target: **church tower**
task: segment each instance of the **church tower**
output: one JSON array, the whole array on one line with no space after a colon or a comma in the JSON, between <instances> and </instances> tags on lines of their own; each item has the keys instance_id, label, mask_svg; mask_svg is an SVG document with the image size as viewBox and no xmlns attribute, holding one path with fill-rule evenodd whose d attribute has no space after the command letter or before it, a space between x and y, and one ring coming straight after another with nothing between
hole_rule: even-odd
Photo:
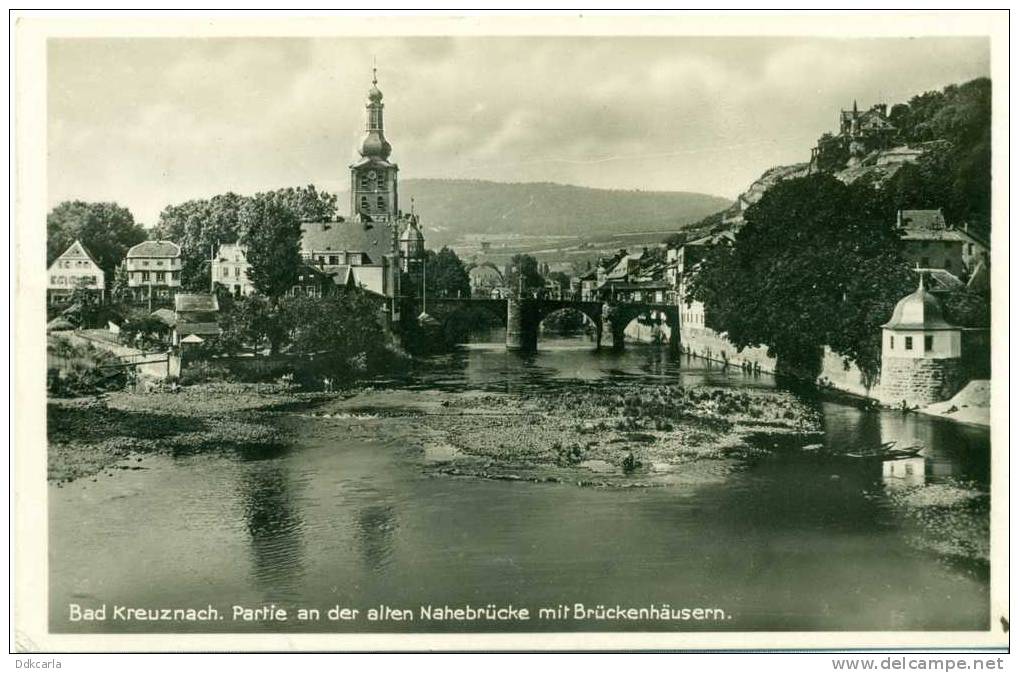
<instances>
[{"instance_id":1,"label":"church tower","mask_svg":"<svg viewBox=\"0 0 1019 673\"><path fill-rule=\"evenodd\" d=\"M397 220L399 214L397 184L398 165L388 161L392 148L384 134L382 93L377 86L377 73L373 67L372 85L369 90L366 108L366 134L359 149L361 158L351 165L351 218L363 222L391 222Z\"/></svg>"}]
</instances>

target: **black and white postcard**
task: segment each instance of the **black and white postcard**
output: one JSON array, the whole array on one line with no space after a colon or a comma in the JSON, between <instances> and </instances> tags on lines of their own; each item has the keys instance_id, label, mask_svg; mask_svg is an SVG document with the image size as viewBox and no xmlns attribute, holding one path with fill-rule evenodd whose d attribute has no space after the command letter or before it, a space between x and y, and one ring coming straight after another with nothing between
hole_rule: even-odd
<instances>
[{"instance_id":1,"label":"black and white postcard","mask_svg":"<svg viewBox=\"0 0 1019 673\"><path fill-rule=\"evenodd\" d=\"M1007 278L1008 274L1007 13L540 16L433 15L22 17L15 26L15 190L14 607L18 651L720 649L1008 646Z\"/></svg>"}]
</instances>

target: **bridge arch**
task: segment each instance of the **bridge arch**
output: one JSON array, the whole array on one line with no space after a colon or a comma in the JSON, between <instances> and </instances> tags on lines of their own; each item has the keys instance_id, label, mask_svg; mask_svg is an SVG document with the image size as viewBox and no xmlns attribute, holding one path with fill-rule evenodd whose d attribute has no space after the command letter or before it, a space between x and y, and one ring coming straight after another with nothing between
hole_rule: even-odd
<instances>
[{"instance_id":1,"label":"bridge arch","mask_svg":"<svg viewBox=\"0 0 1019 673\"><path fill-rule=\"evenodd\" d=\"M434 316L441 326L442 332L448 343L465 343L470 332L485 326L499 326L505 328L507 322L505 304L495 306L484 303L465 302L461 305L452 308L441 317Z\"/></svg>"},{"instance_id":2,"label":"bridge arch","mask_svg":"<svg viewBox=\"0 0 1019 673\"><path fill-rule=\"evenodd\" d=\"M619 350L623 348L626 328L635 320L644 317L650 318L657 315L661 316L669 330L669 348L678 352L680 341L679 308L672 304L631 303L621 302L613 304L607 306L605 312L605 322L611 336L613 349Z\"/></svg>"}]
</instances>

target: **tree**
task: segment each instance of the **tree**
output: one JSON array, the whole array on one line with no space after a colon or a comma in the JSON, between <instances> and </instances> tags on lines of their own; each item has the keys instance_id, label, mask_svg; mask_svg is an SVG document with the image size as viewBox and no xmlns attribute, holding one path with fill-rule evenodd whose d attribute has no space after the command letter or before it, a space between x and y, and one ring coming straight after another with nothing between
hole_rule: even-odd
<instances>
[{"instance_id":1,"label":"tree","mask_svg":"<svg viewBox=\"0 0 1019 673\"><path fill-rule=\"evenodd\" d=\"M69 305L61 314L79 328L95 328L101 321L103 311L98 293L84 285L79 285L72 292L69 298Z\"/></svg>"},{"instance_id":2,"label":"tree","mask_svg":"<svg viewBox=\"0 0 1019 673\"><path fill-rule=\"evenodd\" d=\"M276 306L279 298L295 285L301 260L300 253L301 227L299 218L284 199L273 193L256 195L244 201L240 211L241 243L247 248L248 277L257 291L269 298L272 306Z\"/></svg>"},{"instance_id":3,"label":"tree","mask_svg":"<svg viewBox=\"0 0 1019 673\"><path fill-rule=\"evenodd\" d=\"M880 360L880 325L887 321L897 301L914 288L917 280L900 254L901 240L875 190L866 185L846 185L825 174L781 181L745 212L745 226L737 233L733 245L718 245L708 252L692 279L686 299L705 302L707 326L726 334L738 348L763 344L790 369L812 368L823 344L856 362L865 373L876 373Z\"/></svg>"},{"instance_id":4,"label":"tree","mask_svg":"<svg viewBox=\"0 0 1019 673\"><path fill-rule=\"evenodd\" d=\"M278 189L270 193L282 204L292 210L300 221L328 221L335 218L337 207L337 195L318 191L314 185L303 187Z\"/></svg>"},{"instance_id":5,"label":"tree","mask_svg":"<svg viewBox=\"0 0 1019 673\"><path fill-rule=\"evenodd\" d=\"M249 198L230 192L207 199L192 200L180 204L167 206L161 214L156 230L159 237L172 240L182 247L182 285L190 291L207 291L209 287L210 259L219 245L237 242L242 235L241 210ZM318 191L313 184L306 187L278 189L260 196L270 199L291 211L299 221L329 220L335 217L337 198L334 194Z\"/></svg>"},{"instance_id":6,"label":"tree","mask_svg":"<svg viewBox=\"0 0 1019 673\"><path fill-rule=\"evenodd\" d=\"M544 287L544 279L538 269L538 261L532 256L525 254L516 254L511 259L509 272L507 276L507 284L511 292L515 293L521 291L526 292Z\"/></svg>"},{"instance_id":7,"label":"tree","mask_svg":"<svg viewBox=\"0 0 1019 673\"><path fill-rule=\"evenodd\" d=\"M180 245L182 252L182 286L189 291L206 291L209 287L210 259L220 244L235 243L240 235L240 210L245 197L229 192L209 199L193 200L176 205L167 206L162 212L156 229L157 237L170 240Z\"/></svg>"},{"instance_id":8,"label":"tree","mask_svg":"<svg viewBox=\"0 0 1019 673\"><path fill-rule=\"evenodd\" d=\"M439 252L426 250L426 284L429 296L450 297L470 297L470 277L462 261L453 250L444 246Z\"/></svg>"},{"instance_id":9,"label":"tree","mask_svg":"<svg viewBox=\"0 0 1019 673\"><path fill-rule=\"evenodd\" d=\"M150 315L127 321L121 328L120 336L124 343L143 349L150 349L165 346L163 338L169 328L164 322L155 316Z\"/></svg>"},{"instance_id":10,"label":"tree","mask_svg":"<svg viewBox=\"0 0 1019 673\"><path fill-rule=\"evenodd\" d=\"M292 327L291 341L294 351L302 353L316 353L316 360L331 361L342 367L354 359L368 361L383 347L385 340L379 317L379 311L382 305L379 299L360 289L354 288L340 288L335 292L322 298L296 297L286 299L286 309L289 323Z\"/></svg>"},{"instance_id":11,"label":"tree","mask_svg":"<svg viewBox=\"0 0 1019 673\"><path fill-rule=\"evenodd\" d=\"M118 264L114 271L113 281L111 285L110 292L111 299L116 302L122 302L128 299L130 294L129 277L125 264Z\"/></svg>"},{"instance_id":12,"label":"tree","mask_svg":"<svg viewBox=\"0 0 1019 673\"><path fill-rule=\"evenodd\" d=\"M47 264L51 263L75 241L79 240L95 257L98 264L106 272L111 273L124 257L129 248L147 239L147 232L137 223L129 210L112 202L65 201L53 209L47 216Z\"/></svg>"},{"instance_id":13,"label":"tree","mask_svg":"<svg viewBox=\"0 0 1019 673\"><path fill-rule=\"evenodd\" d=\"M258 352L268 343L271 354L278 354L288 343L291 327L288 314L278 306L273 306L266 297L252 295L237 300L231 310L223 315L221 321L222 333L218 343L223 352L234 353L247 348Z\"/></svg>"}]
</instances>

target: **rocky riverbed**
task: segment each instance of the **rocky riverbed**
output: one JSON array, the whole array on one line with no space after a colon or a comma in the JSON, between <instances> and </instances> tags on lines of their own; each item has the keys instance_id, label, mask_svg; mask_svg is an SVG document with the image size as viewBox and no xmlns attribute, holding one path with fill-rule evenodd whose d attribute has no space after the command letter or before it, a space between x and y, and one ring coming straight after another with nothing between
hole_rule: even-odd
<instances>
[{"instance_id":1,"label":"rocky riverbed","mask_svg":"<svg viewBox=\"0 0 1019 673\"><path fill-rule=\"evenodd\" d=\"M583 485L614 486L647 486L720 479L742 457L762 451L751 438L766 434L802 435L805 439L820 432L820 415L788 392L666 385L649 387L635 384L615 386L582 386L568 392L523 394L447 393L428 391L370 390L320 407L312 415L335 418L387 419L387 425L409 424L419 431L407 439L421 444L434 474L516 480L574 482Z\"/></svg>"},{"instance_id":2,"label":"rocky riverbed","mask_svg":"<svg viewBox=\"0 0 1019 673\"><path fill-rule=\"evenodd\" d=\"M286 445L287 437L272 421L272 413L307 404L314 400L314 395L295 393L290 387L273 384L205 384L187 387L170 387L146 393L115 392L87 398L50 399L47 407L48 479L58 484L116 469L134 469L145 454L158 453L172 455L216 450L257 451L275 449Z\"/></svg>"}]
</instances>

